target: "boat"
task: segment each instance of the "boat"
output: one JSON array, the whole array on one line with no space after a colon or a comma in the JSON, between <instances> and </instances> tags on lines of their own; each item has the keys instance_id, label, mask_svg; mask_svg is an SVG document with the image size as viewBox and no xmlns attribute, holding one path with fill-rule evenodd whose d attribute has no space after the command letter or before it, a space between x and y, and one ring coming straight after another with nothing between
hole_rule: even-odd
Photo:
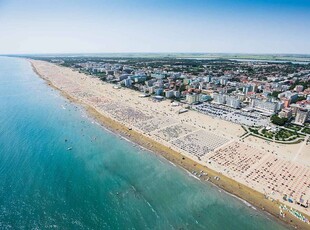
<instances>
[{"instance_id":1,"label":"boat","mask_svg":"<svg viewBox=\"0 0 310 230\"><path fill-rule=\"evenodd\" d=\"M68 147L67 149L68 151L72 150L72 147Z\"/></svg>"}]
</instances>

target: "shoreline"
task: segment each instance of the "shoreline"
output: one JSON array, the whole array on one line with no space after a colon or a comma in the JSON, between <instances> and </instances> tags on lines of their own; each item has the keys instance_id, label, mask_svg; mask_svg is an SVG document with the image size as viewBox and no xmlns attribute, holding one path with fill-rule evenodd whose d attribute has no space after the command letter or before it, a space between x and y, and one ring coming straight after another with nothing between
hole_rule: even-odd
<instances>
[{"instance_id":1,"label":"shoreline","mask_svg":"<svg viewBox=\"0 0 310 230\"><path fill-rule=\"evenodd\" d=\"M61 94L63 96L71 102L76 103L83 106L88 114L97 121L102 126L112 132L130 141L155 154L157 154L163 157L177 167L180 167L185 170L192 176L191 171L200 171L202 170L209 174L206 176L202 176L201 178L195 177L204 183L208 176L211 178L210 182L230 195L235 197L240 200L248 206L250 205L273 216L275 220L284 223L291 227L296 227L299 229L306 229L310 226L300 221L294 217L289 215L287 219L283 219L279 217L279 206L282 202L275 201L271 201L265 198L263 194L232 179L207 167L202 165L188 157L140 133L101 113L93 107L77 98L72 97L71 95L56 86L49 80L40 74L32 62L29 59L34 72L50 86L54 89L58 90ZM212 179L217 176L221 178L219 181ZM305 213L304 216L308 217Z\"/></svg>"}]
</instances>

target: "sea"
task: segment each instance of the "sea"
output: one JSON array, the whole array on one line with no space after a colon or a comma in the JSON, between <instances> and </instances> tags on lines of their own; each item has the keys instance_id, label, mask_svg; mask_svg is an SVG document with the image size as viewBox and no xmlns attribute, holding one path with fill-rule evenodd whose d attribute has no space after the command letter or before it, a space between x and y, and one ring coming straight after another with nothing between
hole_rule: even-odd
<instances>
[{"instance_id":1,"label":"sea","mask_svg":"<svg viewBox=\"0 0 310 230\"><path fill-rule=\"evenodd\" d=\"M0 229L144 229L204 229L213 230L234 229L238 230L251 229L285 229L288 228L271 216L232 196L211 184L202 182L192 176L185 170L169 162L155 153L146 150L107 130L90 117L81 106L71 103L56 90L50 87L34 73L29 62L23 59L0 57Z\"/></svg>"}]
</instances>

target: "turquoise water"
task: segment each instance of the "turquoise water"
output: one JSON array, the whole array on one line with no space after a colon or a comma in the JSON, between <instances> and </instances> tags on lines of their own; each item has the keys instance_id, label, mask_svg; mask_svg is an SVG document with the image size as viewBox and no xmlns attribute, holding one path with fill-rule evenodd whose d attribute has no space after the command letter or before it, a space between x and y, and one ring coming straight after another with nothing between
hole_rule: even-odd
<instances>
[{"instance_id":1,"label":"turquoise water","mask_svg":"<svg viewBox=\"0 0 310 230\"><path fill-rule=\"evenodd\" d=\"M70 103L57 92L49 87L34 74L28 61L0 57L0 229L222 229L285 229L283 226L265 214L258 211L209 184L204 184L192 177L186 172L154 154L144 150L121 138L105 130L86 115L82 108ZM71 152L66 149L72 147Z\"/></svg>"}]
</instances>

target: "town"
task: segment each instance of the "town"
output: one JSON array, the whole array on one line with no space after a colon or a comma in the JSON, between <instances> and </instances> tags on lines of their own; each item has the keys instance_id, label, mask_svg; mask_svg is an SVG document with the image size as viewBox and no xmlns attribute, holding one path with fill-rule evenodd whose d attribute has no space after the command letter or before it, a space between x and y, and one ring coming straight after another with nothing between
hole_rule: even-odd
<instances>
[{"instance_id":1,"label":"town","mask_svg":"<svg viewBox=\"0 0 310 230\"><path fill-rule=\"evenodd\" d=\"M126 87L141 92L141 97L151 97L155 100L170 99L175 105L183 104L185 109L179 110L184 113L188 108L205 114L241 124L247 132L258 137L273 141L292 143L302 141L310 131L309 123L310 117L310 64L304 63L278 62L270 62L258 60L237 61L220 59L216 60L204 60L169 58L124 58L82 57L39 57L39 59L48 61L72 68L80 72L99 78L103 81L115 84L115 88Z\"/></svg>"}]
</instances>

